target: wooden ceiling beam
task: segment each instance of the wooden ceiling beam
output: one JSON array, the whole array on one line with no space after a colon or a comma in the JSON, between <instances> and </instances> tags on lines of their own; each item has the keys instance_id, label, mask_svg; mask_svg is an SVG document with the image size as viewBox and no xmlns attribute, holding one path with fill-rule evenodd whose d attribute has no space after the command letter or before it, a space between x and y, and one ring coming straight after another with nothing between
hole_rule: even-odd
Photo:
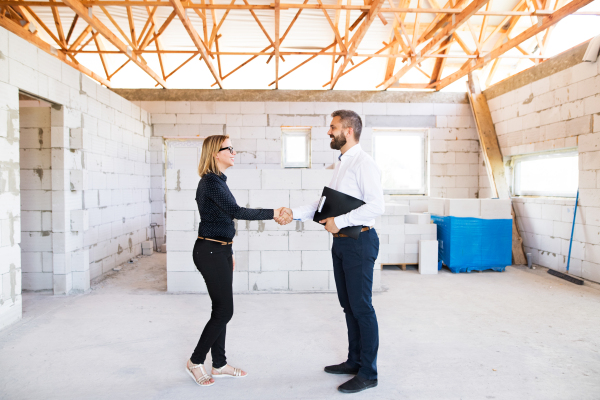
<instances>
[{"instance_id":1,"label":"wooden ceiling beam","mask_svg":"<svg viewBox=\"0 0 600 400\"><path fill-rule=\"evenodd\" d=\"M358 47L363 39L372 23L375 19L381 8L383 4L383 0L374 0L371 4L371 8L367 16L362 24L352 38L351 43L349 50L348 55L341 65L338 69L334 77L331 82L331 89L333 89L341 76L345 68L349 63L354 55L356 54Z\"/></svg>"},{"instance_id":2,"label":"wooden ceiling beam","mask_svg":"<svg viewBox=\"0 0 600 400\"><path fill-rule=\"evenodd\" d=\"M366 57L366 58L351 68L343 72L342 75L343 76L347 74L365 63L371 59L375 58L378 55L389 48L390 48L394 45L394 41L393 43L387 44L384 43L385 45L382 49L378 50L374 55ZM324 87L330 84L330 82L328 82L321 86Z\"/></svg>"},{"instance_id":3,"label":"wooden ceiling beam","mask_svg":"<svg viewBox=\"0 0 600 400\"><path fill-rule=\"evenodd\" d=\"M56 7L51 7L52 13L58 36L60 40L65 46L66 48L66 43L64 34L61 21L60 16ZM53 4L56 0L49 0L49 3Z\"/></svg>"},{"instance_id":4,"label":"wooden ceiling beam","mask_svg":"<svg viewBox=\"0 0 600 400\"><path fill-rule=\"evenodd\" d=\"M275 9L275 48L274 46L275 54L275 71L276 81L275 86L278 90L279 78L279 62L280 56L279 52L280 42L280 10L277 6ZM279 4L279 0L276 0L276 4Z\"/></svg>"},{"instance_id":5,"label":"wooden ceiling beam","mask_svg":"<svg viewBox=\"0 0 600 400\"><path fill-rule=\"evenodd\" d=\"M445 64L447 59L445 58L437 58L434 65L430 79L430 83L433 83L437 81L441 78ZM456 36L456 33L453 34L443 41L441 45L442 47L447 46L442 50L440 54L446 54L448 53L454 37Z\"/></svg>"},{"instance_id":6,"label":"wooden ceiling beam","mask_svg":"<svg viewBox=\"0 0 600 400\"><path fill-rule=\"evenodd\" d=\"M397 81L409 70L424 59L422 55L426 56L434 50L434 47L444 40L455 31L458 27L464 23L478 10L487 4L488 0L473 0L459 15L452 19L454 23L447 25L435 33L427 45L421 49L418 56L412 60L410 64L407 64L402 68L392 77L382 84L383 89L387 89L395 81Z\"/></svg>"},{"instance_id":7,"label":"wooden ceiling beam","mask_svg":"<svg viewBox=\"0 0 600 400\"><path fill-rule=\"evenodd\" d=\"M142 7L146 6L169 7L172 5L167 1L121 0L93 0L91 1L81 1L85 7L98 6L111 6L132 7L137 6ZM183 6L184 8L217 10L238 9L269 10L274 10L275 6L274 3L268 5L262 4L235 5L225 4L198 4L190 2L186 2ZM370 5L355 5L351 6L332 4L325 4L322 6L318 4L304 4L280 3L280 10L298 9L355 10L366 12L370 9ZM424 8L420 9L416 8L393 7L381 8L379 13L399 13L422 14L459 14L462 10L456 5L452 8ZM474 15L489 16L546 16L551 15L552 10L539 8L537 11L517 12L497 10L489 11L479 11ZM30 6L48 7L50 2L46 1L0 0L0 6ZM582 11L573 13L573 15L600 15L600 11ZM53 7L69 7L63 0L57 2Z\"/></svg>"},{"instance_id":8,"label":"wooden ceiling beam","mask_svg":"<svg viewBox=\"0 0 600 400\"><path fill-rule=\"evenodd\" d=\"M303 9L299 9L285 31L280 40L280 46L288 34L299 17ZM259 55L253 55L253 56L235 68L227 74L222 77L223 80L237 71L255 59L259 57ZM268 50L273 46L269 45L262 50L264 52ZM210 87L214 86L218 83L214 82ZM309 0L304 0L305 5Z\"/></svg>"},{"instance_id":9,"label":"wooden ceiling beam","mask_svg":"<svg viewBox=\"0 0 600 400\"><path fill-rule=\"evenodd\" d=\"M221 79L217 71L209 58L208 50L196 31L191 22L187 16L183 7L180 0L169 0L173 5L175 11L177 15L181 21L193 42L198 49L201 54L204 61L209 69L209 70L217 82L220 88L223 88Z\"/></svg>"},{"instance_id":10,"label":"wooden ceiling beam","mask_svg":"<svg viewBox=\"0 0 600 400\"><path fill-rule=\"evenodd\" d=\"M73 20L69 30L67 36L65 40L65 45L66 43L67 47L78 20L79 17L76 13L75 16Z\"/></svg>"},{"instance_id":11,"label":"wooden ceiling beam","mask_svg":"<svg viewBox=\"0 0 600 400\"><path fill-rule=\"evenodd\" d=\"M62 51L55 48L28 30L23 28L20 24L0 14L0 26L1 26L14 34L18 36L54 57L64 62L68 65L104 85L111 88L111 83L97 74L80 64L77 64L67 58L66 54Z\"/></svg>"},{"instance_id":12,"label":"wooden ceiling beam","mask_svg":"<svg viewBox=\"0 0 600 400\"><path fill-rule=\"evenodd\" d=\"M166 82L161 78L146 64L140 61L135 53L131 50L116 36L95 16L94 16L92 11L84 6L79 0L62 0L76 13L90 25L93 29L97 31L109 41L114 46L129 58L145 72L164 87L166 88Z\"/></svg>"},{"instance_id":13,"label":"wooden ceiling beam","mask_svg":"<svg viewBox=\"0 0 600 400\"><path fill-rule=\"evenodd\" d=\"M552 26L567 16L579 9L592 2L594 0L572 0L572 1L544 19L540 25L533 26L527 29L515 37L502 44L490 52L483 58L473 60L458 71L450 75L446 78L438 82L435 86L436 90L440 90L474 70L482 67L485 63L495 59L512 49L524 41L529 39L538 33Z\"/></svg>"}]
</instances>

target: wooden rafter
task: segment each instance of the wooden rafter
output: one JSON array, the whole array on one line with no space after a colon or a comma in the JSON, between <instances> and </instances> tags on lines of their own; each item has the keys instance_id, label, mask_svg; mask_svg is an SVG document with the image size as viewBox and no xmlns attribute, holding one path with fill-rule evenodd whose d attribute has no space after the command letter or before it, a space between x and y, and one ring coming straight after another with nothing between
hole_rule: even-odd
<instances>
[{"instance_id":1,"label":"wooden rafter","mask_svg":"<svg viewBox=\"0 0 600 400\"><path fill-rule=\"evenodd\" d=\"M28 30L23 28L20 24L0 14L0 26L4 28L39 48L47 53L86 75L108 87L111 87L111 83L87 68L68 59L64 52L56 49Z\"/></svg>"},{"instance_id":2,"label":"wooden rafter","mask_svg":"<svg viewBox=\"0 0 600 400\"><path fill-rule=\"evenodd\" d=\"M57 31L60 42L64 44L66 47L66 43L64 34L61 21L60 16L56 7L51 7L53 17ZM55 2L54 0L50 0L50 4Z\"/></svg>"},{"instance_id":3,"label":"wooden rafter","mask_svg":"<svg viewBox=\"0 0 600 400\"><path fill-rule=\"evenodd\" d=\"M208 50L189 20L181 3L180 0L170 0L177 15L181 21L193 42L198 49L203 59L210 71L213 76L217 82L220 88L222 88L222 80L214 66L208 57Z\"/></svg>"},{"instance_id":4,"label":"wooden rafter","mask_svg":"<svg viewBox=\"0 0 600 400\"><path fill-rule=\"evenodd\" d=\"M65 40L65 45L66 43L67 47L78 20L79 16L76 14L73 20L69 30L67 36Z\"/></svg>"},{"instance_id":5,"label":"wooden rafter","mask_svg":"<svg viewBox=\"0 0 600 400\"><path fill-rule=\"evenodd\" d=\"M420 52L420 54L427 55L434 50L434 47L454 32L456 28L464 23L478 10L486 4L490 0L474 0L459 14L453 19L454 23L446 26L433 36L429 42ZM392 77L387 80L382 84L383 89L387 89L390 85L402 77L409 70L424 59L421 55L419 55L401 69Z\"/></svg>"},{"instance_id":6,"label":"wooden rafter","mask_svg":"<svg viewBox=\"0 0 600 400\"><path fill-rule=\"evenodd\" d=\"M143 63L138 59L137 55L130 50L128 50L126 45L119 39L87 8L78 0L62 0L69 5L71 9L89 24L93 29L97 31L126 56L131 59L134 63L155 80L162 86L166 88L166 82L161 78L144 63Z\"/></svg>"},{"instance_id":7,"label":"wooden rafter","mask_svg":"<svg viewBox=\"0 0 600 400\"><path fill-rule=\"evenodd\" d=\"M161 1L131 0L86 0L81 3L86 7L97 6L110 6L133 7L137 6L142 7L146 6L171 7L171 3L165 0ZM254 4L244 5L238 4L234 5L228 4L198 4L191 2L187 2L182 6L187 9L220 10L274 10L274 3L268 4ZM355 5L351 6L332 4L325 4L321 6L317 4L289 3L280 3L281 10L298 9L325 9L329 10L346 9L367 12L371 9L371 5ZM388 13L392 12L422 14L459 14L462 10L459 4L455 4L454 7L443 8L410 8L388 7L380 9L380 13ZM538 16L547 16L551 14L553 10L549 9L539 9L533 12L489 11L479 11L474 15L503 16L516 16L514 15L527 16L531 15ZM34 1L10 0L0 0L0 6L31 6L48 7L48 1L32 0ZM574 12L573 15L600 15L599 11L581 11L579 12ZM62 1L56 3L56 7L68 7L67 3Z\"/></svg>"},{"instance_id":8,"label":"wooden rafter","mask_svg":"<svg viewBox=\"0 0 600 400\"><path fill-rule=\"evenodd\" d=\"M483 66L487 60L488 62L495 59L536 34L552 26L575 11L594 1L592 0L574 0L569 3L550 15L544 18L543 22L539 25L533 26L527 29L515 37L502 44L487 54L485 58L481 58L472 62L464 66L458 71L450 75L444 79L438 82L435 86L437 90L443 88L466 75L470 72Z\"/></svg>"},{"instance_id":9,"label":"wooden rafter","mask_svg":"<svg viewBox=\"0 0 600 400\"><path fill-rule=\"evenodd\" d=\"M279 52L280 42L280 10L276 5L275 12L275 43L274 47L275 53L275 81L276 89L280 88L279 87L279 62L280 56ZM279 4L279 0L275 0L277 5Z\"/></svg>"},{"instance_id":10,"label":"wooden rafter","mask_svg":"<svg viewBox=\"0 0 600 400\"><path fill-rule=\"evenodd\" d=\"M331 89L334 88L338 80L341 76L345 68L349 63L354 55L357 51L357 49L365 35L370 26L379 12L383 4L383 0L374 0L371 4L371 8L368 14L363 23L358 30L354 35L351 41L351 44L346 58L338 69L334 77L331 82Z\"/></svg>"},{"instance_id":11,"label":"wooden rafter","mask_svg":"<svg viewBox=\"0 0 600 400\"><path fill-rule=\"evenodd\" d=\"M305 1L301 4L283 3L277 0L270 4L250 4L254 0L229 1L216 4L213 0L192 2L179 0L46 0L42 1L0 0L0 18L7 18L39 38L39 34L74 64L80 64L75 57L79 54L97 54L107 77L105 83L132 61L161 84L195 57L203 59L220 88L223 80L260 56L267 56L267 65L275 56L275 88L279 88L279 81L318 56L331 56L331 78L328 84L332 90L341 77L374 58L387 58L384 79L378 87L389 88L425 85L429 88L440 90L465 71L484 67L484 79L489 85L502 62L500 58L526 59L534 63L543 62L554 23L543 29L538 29L549 21L569 15L600 15L600 12L582 12L571 5L585 0L571 0L570 13L563 15L564 3L570 0L521 0L509 11L492 9L491 0L448 0L442 7L437 0L416 0L416 8L410 8L410 0L364 0L360 1L340 0L326 4L321 0ZM330 46L312 51L282 51L281 44L301 12L306 9L317 10L323 20L333 31L335 38ZM219 33L231 10L248 10L269 42L263 50L227 51ZM378 19L385 25L388 17L393 17L389 40L379 51L359 53L358 48L374 20ZM159 39L177 15L197 48L176 50L164 46ZM280 76L280 61L289 55L301 55L309 58ZM224 75L222 57L236 55L251 56L245 62ZM412 68L427 76L428 84L407 84L398 82ZM167 54L186 54L186 60L168 74L163 59ZM443 78L444 67L448 58L463 59L464 63L455 74ZM279 34L283 11L297 9L296 16L283 35ZM534 28L536 33L511 47L520 53L496 53L500 49L507 49L505 45ZM96 24L94 13L98 8L91 6L98 6L115 27L110 29ZM75 10L75 18L64 27L59 12L60 7L69 7ZM160 65L160 74L154 74L143 57L147 54L156 54ZM258 14L259 10L271 10L274 14L274 31L268 32L264 17ZM74 31L80 17L90 24L83 14L93 22L73 41ZM135 27L134 14L139 6L144 6L149 17ZM174 9L160 27L156 18L160 7L169 7ZM196 32L188 17L189 12L197 14L203 24L203 32ZM128 60L117 65L108 65L113 53L126 56ZM475 48L465 42L465 34L471 34ZM521 18L531 21L531 28L524 29ZM420 16L426 13L434 16L427 22ZM398 59L402 61L401 69L394 74ZM117 10L109 7L120 7L120 19L116 20ZM107 48L103 44L105 38L113 45ZM405 23L407 13L415 17ZM434 59L430 64L420 64L427 59ZM216 10L224 11L218 20ZM355 57L363 57L355 66ZM512 40L513 30L519 33ZM45 7L46 13L35 7ZM212 30L207 31L212 20ZM89 45L93 40L95 48ZM202 40L198 33L205 35Z\"/></svg>"},{"instance_id":12,"label":"wooden rafter","mask_svg":"<svg viewBox=\"0 0 600 400\"><path fill-rule=\"evenodd\" d=\"M303 9L299 9L285 31L280 40L280 47L281 44L288 34L299 17ZM226 78L234 73L257 58L258 58L258 55L254 55L244 62L224 76L223 75L222 79L226 79ZM262 50L263 52L268 50L273 46L269 45ZM214 86L218 83L214 82L210 87ZM305 5L309 0L304 0Z\"/></svg>"},{"instance_id":13,"label":"wooden rafter","mask_svg":"<svg viewBox=\"0 0 600 400\"><path fill-rule=\"evenodd\" d=\"M433 83L437 81L441 78L446 60L446 58L438 58L435 62L434 67L430 79L430 83ZM442 47L446 46L441 52L441 54L447 54L453 41L453 37L456 36L456 32L455 34L450 36L442 43Z\"/></svg>"},{"instance_id":14,"label":"wooden rafter","mask_svg":"<svg viewBox=\"0 0 600 400\"><path fill-rule=\"evenodd\" d=\"M108 70L108 63L107 59L108 55L101 53L98 55L100 56L101 62L107 78L109 81L111 75ZM99 50L103 50L105 49L104 45L103 45L100 37L96 36L95 35L94 40L96 46Z\"/></svg>"}]
</instances>

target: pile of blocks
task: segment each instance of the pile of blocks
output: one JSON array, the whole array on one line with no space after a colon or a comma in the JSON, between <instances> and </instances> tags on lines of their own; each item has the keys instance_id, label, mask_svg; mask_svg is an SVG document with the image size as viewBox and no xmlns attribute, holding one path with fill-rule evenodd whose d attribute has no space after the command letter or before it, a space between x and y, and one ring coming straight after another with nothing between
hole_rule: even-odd
<instances>
[{"instance_id":1,"label":"pile of blocks","mask_svg":"<svg viewBox=\"0 0 600 400\"><path fill-rule=\"evenodd\" d=\"M409 204L386 204L385 213L376 220L376 228L379 235L380 243L379 255L376 261L376 268L380 269L384 265L421 264L420 259L427 260L428 264L423 266L423 271L432 271L430 259L434 260L435 269L437 273L437 226L433 224L429 213L423 213L411 212ZM418 256L421 248L426 252L431 252L434 256L426 258ZM426 241L435 241L435 246L433 251L430 243L420 247L420 243Z\"/></svg>"},{"instance_id":2,"label":"pile of blocks","mask_svg":"<svg viewBox=\"0 0 600 400\"><path fill-rule=\"evenodd\" d=\"M458 199L436 198L429 198L429 210L431 214L441 216L465 217L487 219L511 219L511 201L508 199L504 200L496 199Z\"/></svg>"}]
</instances>

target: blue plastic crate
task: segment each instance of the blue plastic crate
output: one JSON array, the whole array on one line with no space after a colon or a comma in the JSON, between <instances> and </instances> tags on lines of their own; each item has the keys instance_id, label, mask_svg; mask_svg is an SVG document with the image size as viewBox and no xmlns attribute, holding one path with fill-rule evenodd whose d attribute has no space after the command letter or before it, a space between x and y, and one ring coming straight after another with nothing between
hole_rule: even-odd
<instances>
[{"instance_id":1,"label":"blue plastic crate","mask_svg":"<svg viewBox=\"0 0 600 400\"><path fill-rule=\"evenodd\" d=\"M437 234L439 249L439 259L454 273L484 270L504 271L506 266L512 264L512 219L490 219L468 218L431 215L432 220L437 226Z\"/></svg>"}]
</instances>

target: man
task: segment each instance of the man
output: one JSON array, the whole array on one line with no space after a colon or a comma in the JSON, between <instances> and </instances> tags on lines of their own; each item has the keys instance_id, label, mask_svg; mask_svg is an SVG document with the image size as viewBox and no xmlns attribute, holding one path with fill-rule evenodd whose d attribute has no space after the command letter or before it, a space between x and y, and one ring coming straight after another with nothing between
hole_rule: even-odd
<instances>
[{"instance_id":1,"label":"man","mask_svg":"<svg viewBox=\"0 0 600 400\"><path fill-rule=\"evenodd\" d=\"M359 143L363 123L357 113L347 110L338 110L333 113L328 134L331 139L330 148L342 151L329 187L336 190L364 201L366 204L344 215L320 221L334 237L332 251L334 273L339 301L345 313L347 325L349 346L348 359L340 364L325 367L325 372L336 374L352 374L357 375L337 388L340 392L353 393L377 386L377 376L378 326L375 312L372 303L372 288L374 263L379 251L379 239L373 226L376 217L384 213L384 203L380 171L373 159L362 149ZM282 211L289 215L280 217L281 222L289 222L293 219L305 221L313 219L318 204L318 200L312 204ZM339 234L340 229L350 226L364 226L358 240Z\"/></svg>"}]
</instances>

